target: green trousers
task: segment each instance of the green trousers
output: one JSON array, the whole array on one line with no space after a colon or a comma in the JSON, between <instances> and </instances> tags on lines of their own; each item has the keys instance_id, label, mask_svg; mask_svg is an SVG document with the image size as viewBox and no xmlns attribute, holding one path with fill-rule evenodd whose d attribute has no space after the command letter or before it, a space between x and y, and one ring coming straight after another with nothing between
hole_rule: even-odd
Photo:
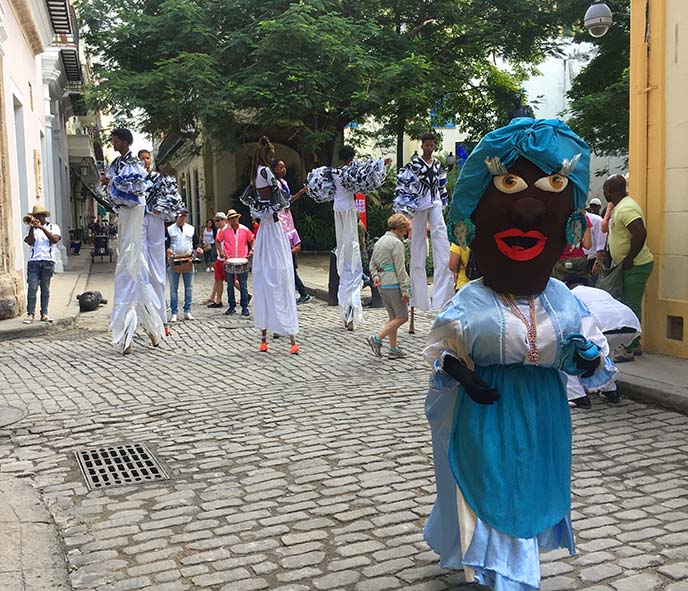
<instances>
[{"instance_id":1,"label":"green trousers","mask_svg":"<svg viewBox=\"0 0 688 591\"><path fill-rule=\"evenodd\" d=\"M624 271L623 276L623 295L622 302L632 309L639 320L642 320L642 300L647 282L654 266L654 261L646 264L633 267L629 270Z\"/></svg>"}]
</instances>

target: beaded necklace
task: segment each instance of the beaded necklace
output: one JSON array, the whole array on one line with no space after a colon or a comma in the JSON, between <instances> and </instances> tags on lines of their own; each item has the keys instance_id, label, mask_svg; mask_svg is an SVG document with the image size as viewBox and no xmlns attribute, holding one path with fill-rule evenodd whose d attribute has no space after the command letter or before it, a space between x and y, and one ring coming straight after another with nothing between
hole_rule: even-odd
<instances>
[{"instance_id":1,"label":"beaded necklace","mask_svg":"<svg viewBox=\"0 0 688 591\"><path fill-rule=\"evenodd\" d=\"M526 318L516 304L513 295L509 294L502 294L503 299L506 304L514 314L526 327L529 351L528 356L528 361L536 365L538 364L539 354L537 347L537 328L535 318L535 300L534 296L529 296L528 302L529 306L530 323Z\"/></svg>"}]
</instances>

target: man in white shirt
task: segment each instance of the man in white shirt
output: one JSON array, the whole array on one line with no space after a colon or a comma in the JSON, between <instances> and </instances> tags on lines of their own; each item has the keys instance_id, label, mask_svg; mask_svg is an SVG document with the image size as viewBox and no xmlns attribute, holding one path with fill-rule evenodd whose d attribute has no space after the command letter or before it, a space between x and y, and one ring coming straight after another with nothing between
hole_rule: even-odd
<instances>
[{"instance_id":1,"label":"man in white shirt","mask_svg":"<svg viewBox=\"0 0 688 591\"><path fill-rule=\"evenodd\" d=\"M193 258L194 251L200 255L203 251L199 246L194 226L186 223L189 211L183 210L177 217L175 223L170 225L167 229L170 241L166 254L176 259L180 257ZM190 270L183 273L176 272L173 265L170 271L170 303L171 313L170 322L176 322L178 318L178 292L180 275L183 279L184 287L184 296L183 311L185 320L195 320L191 313L193 279L195 271L192 262Z\"/></svg>"},{"instance_id":2,"label":"man in white shirt","mask_svg":"<svg viewBox=\"0 0 688 591\"><path fill-rule=\"evenodd\" d=\"M54 245L61 239L61 231L58 225L47 222L50 212L40 205L34 205L28 231L24 241L31 247L27 269L27 280L28 284L27 301L27 316L23 323L28 324L34 321L35 314L37 290L40 284L41 293L40 302L40 320L46 322L52 321L48 315L48 308L50 292L50 283L54 271L56 256Z\"/></svg>"},{"instance_id":3,"label":"man in white shirt","mask_svg":"<svg viewBox=\"0 0 688 591\"><path fill-rule=\"evenodd\" d=\"M603 218L599 215L602 204L600 198L592 198L587 209L587 216L592 224L591 231L592 244L590 248L584 250L588 260L588 266L593 276L593 281L596 281L600 271L601 260L603 256L606 244L607 236L605 232L603 232L602 227Z\"/></svg>"}]
</instances>

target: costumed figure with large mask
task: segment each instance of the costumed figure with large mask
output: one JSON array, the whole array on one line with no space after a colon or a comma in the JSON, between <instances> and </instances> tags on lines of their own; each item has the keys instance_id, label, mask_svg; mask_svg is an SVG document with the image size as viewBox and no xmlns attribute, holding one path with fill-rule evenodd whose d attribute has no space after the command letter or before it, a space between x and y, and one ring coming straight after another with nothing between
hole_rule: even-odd
<instances>
[{"instance_id":1,"label":"costumed figure with large mask","mask_svg":"<svg viewBox=\"0 0 688 591\"><path fill-rule=\"evenodd\" d=\"M338 300L340 318L348 330L354 330L362 318L361 290L363 273L358 235L358 212L355 202L355 193L366 194L375 190L382 185L386 177L386 162L381 159L362 161L354 161L355 151L353 147L346 145L339 149L338 156L342 164L341 168L321 167L310 172L307 179L310 196L318 202L333 201L336 241L337 270L339 275Z\"/></svg>"},{"instance_id":2,"label":"costumed figure with large mask","mask_svg":"<svg viewBox=\"0 0 688 591\"><path fill-rule=\"evenodd\" d=\"M589 147L561 121L520 118L484 137L465 163L455 189L448 223L451 240L462 246L470 246L484 277L466 284L436 318L424 356L434 366L426 402L426 414L431 427L437 491L437 498L425 527L425 540L439 554L441 567L465 570L467 580L509 591L530 591L540 588L539 550L562 548L576 552L571 522L571 422L562 372L579 376L584 385L594 388L609 382L616 370L606 356L608 345L585 307L562 282L549 277L567 242L575 244L581 240L586 225L580 210L585 203L589 181Z\"/></svg>"},{"instance_id":3,"label":"costumed figure with large mask","mask_svg":"<svg viewBox=\"0 0 688 591\"><path fill-rule=\"evenodd\" d=\"M443 212L448 203L447 188L447 173L441 162L432 156L435 149L435 134L426 133L421 136L422 155L415 154L407 165L401 169L398 174L393 206L394 212L401 213L412 219L410 254L411 305L422 310L440 309L452 298L455 292L452 274L449 268L449 255L450 247ZM432 298L429 298L426 269L426 261L428 254L427 231L429 225L433 262L433 283Z\"/></svg>"},{"instance_id":4,"label":"costumed figure with large mask","mask_svg":"<svg viewBox=\"0 0 688 591\"><path fill-rule=\"evenodd\" d=\"M155 306L157 299L150 282L150 270L143 251L143 231L146 197L151 185L141 161L131 153L130 148L133 137L130 131L125 129L117 129L112 132L113 146L121 155L113 161L106 174L108 196L118 208L118 254L115 276L114 303L111 318L112 341L116 351L126 354L130 352L137 325L141 323L155 347L164 336L164 326Z\"/></svg>"}]
</instances>

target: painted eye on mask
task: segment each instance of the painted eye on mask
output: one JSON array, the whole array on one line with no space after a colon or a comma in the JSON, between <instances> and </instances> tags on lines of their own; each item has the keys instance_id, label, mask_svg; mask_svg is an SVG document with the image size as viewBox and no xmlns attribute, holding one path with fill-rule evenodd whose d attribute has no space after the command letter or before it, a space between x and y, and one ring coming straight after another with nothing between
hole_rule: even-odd
<instances>
[{"instance_id":1,"label":"painted eye on mask","mask_svg":"<svg viewBox=\"0 0 688 591\"><path fill-rule=\"evenodd\" d=\"M494 186L501 192L508 194L512 194L520 192L524 190L528 187L527 183L520 177L514 174L504 174L493 177Z\"/></svg>"},{"instance_id":2,"label":"painted eye on mask","mask_svg":"<svg viewBox=\"0 0 688 591\"><path fill-rule=\"evenodd\" d=\"M547 192L560 193L567 187L569 181L568 178L560 174L554 174L539 179L533 184L539 189Z\"/></svg>"}]
</instances>

